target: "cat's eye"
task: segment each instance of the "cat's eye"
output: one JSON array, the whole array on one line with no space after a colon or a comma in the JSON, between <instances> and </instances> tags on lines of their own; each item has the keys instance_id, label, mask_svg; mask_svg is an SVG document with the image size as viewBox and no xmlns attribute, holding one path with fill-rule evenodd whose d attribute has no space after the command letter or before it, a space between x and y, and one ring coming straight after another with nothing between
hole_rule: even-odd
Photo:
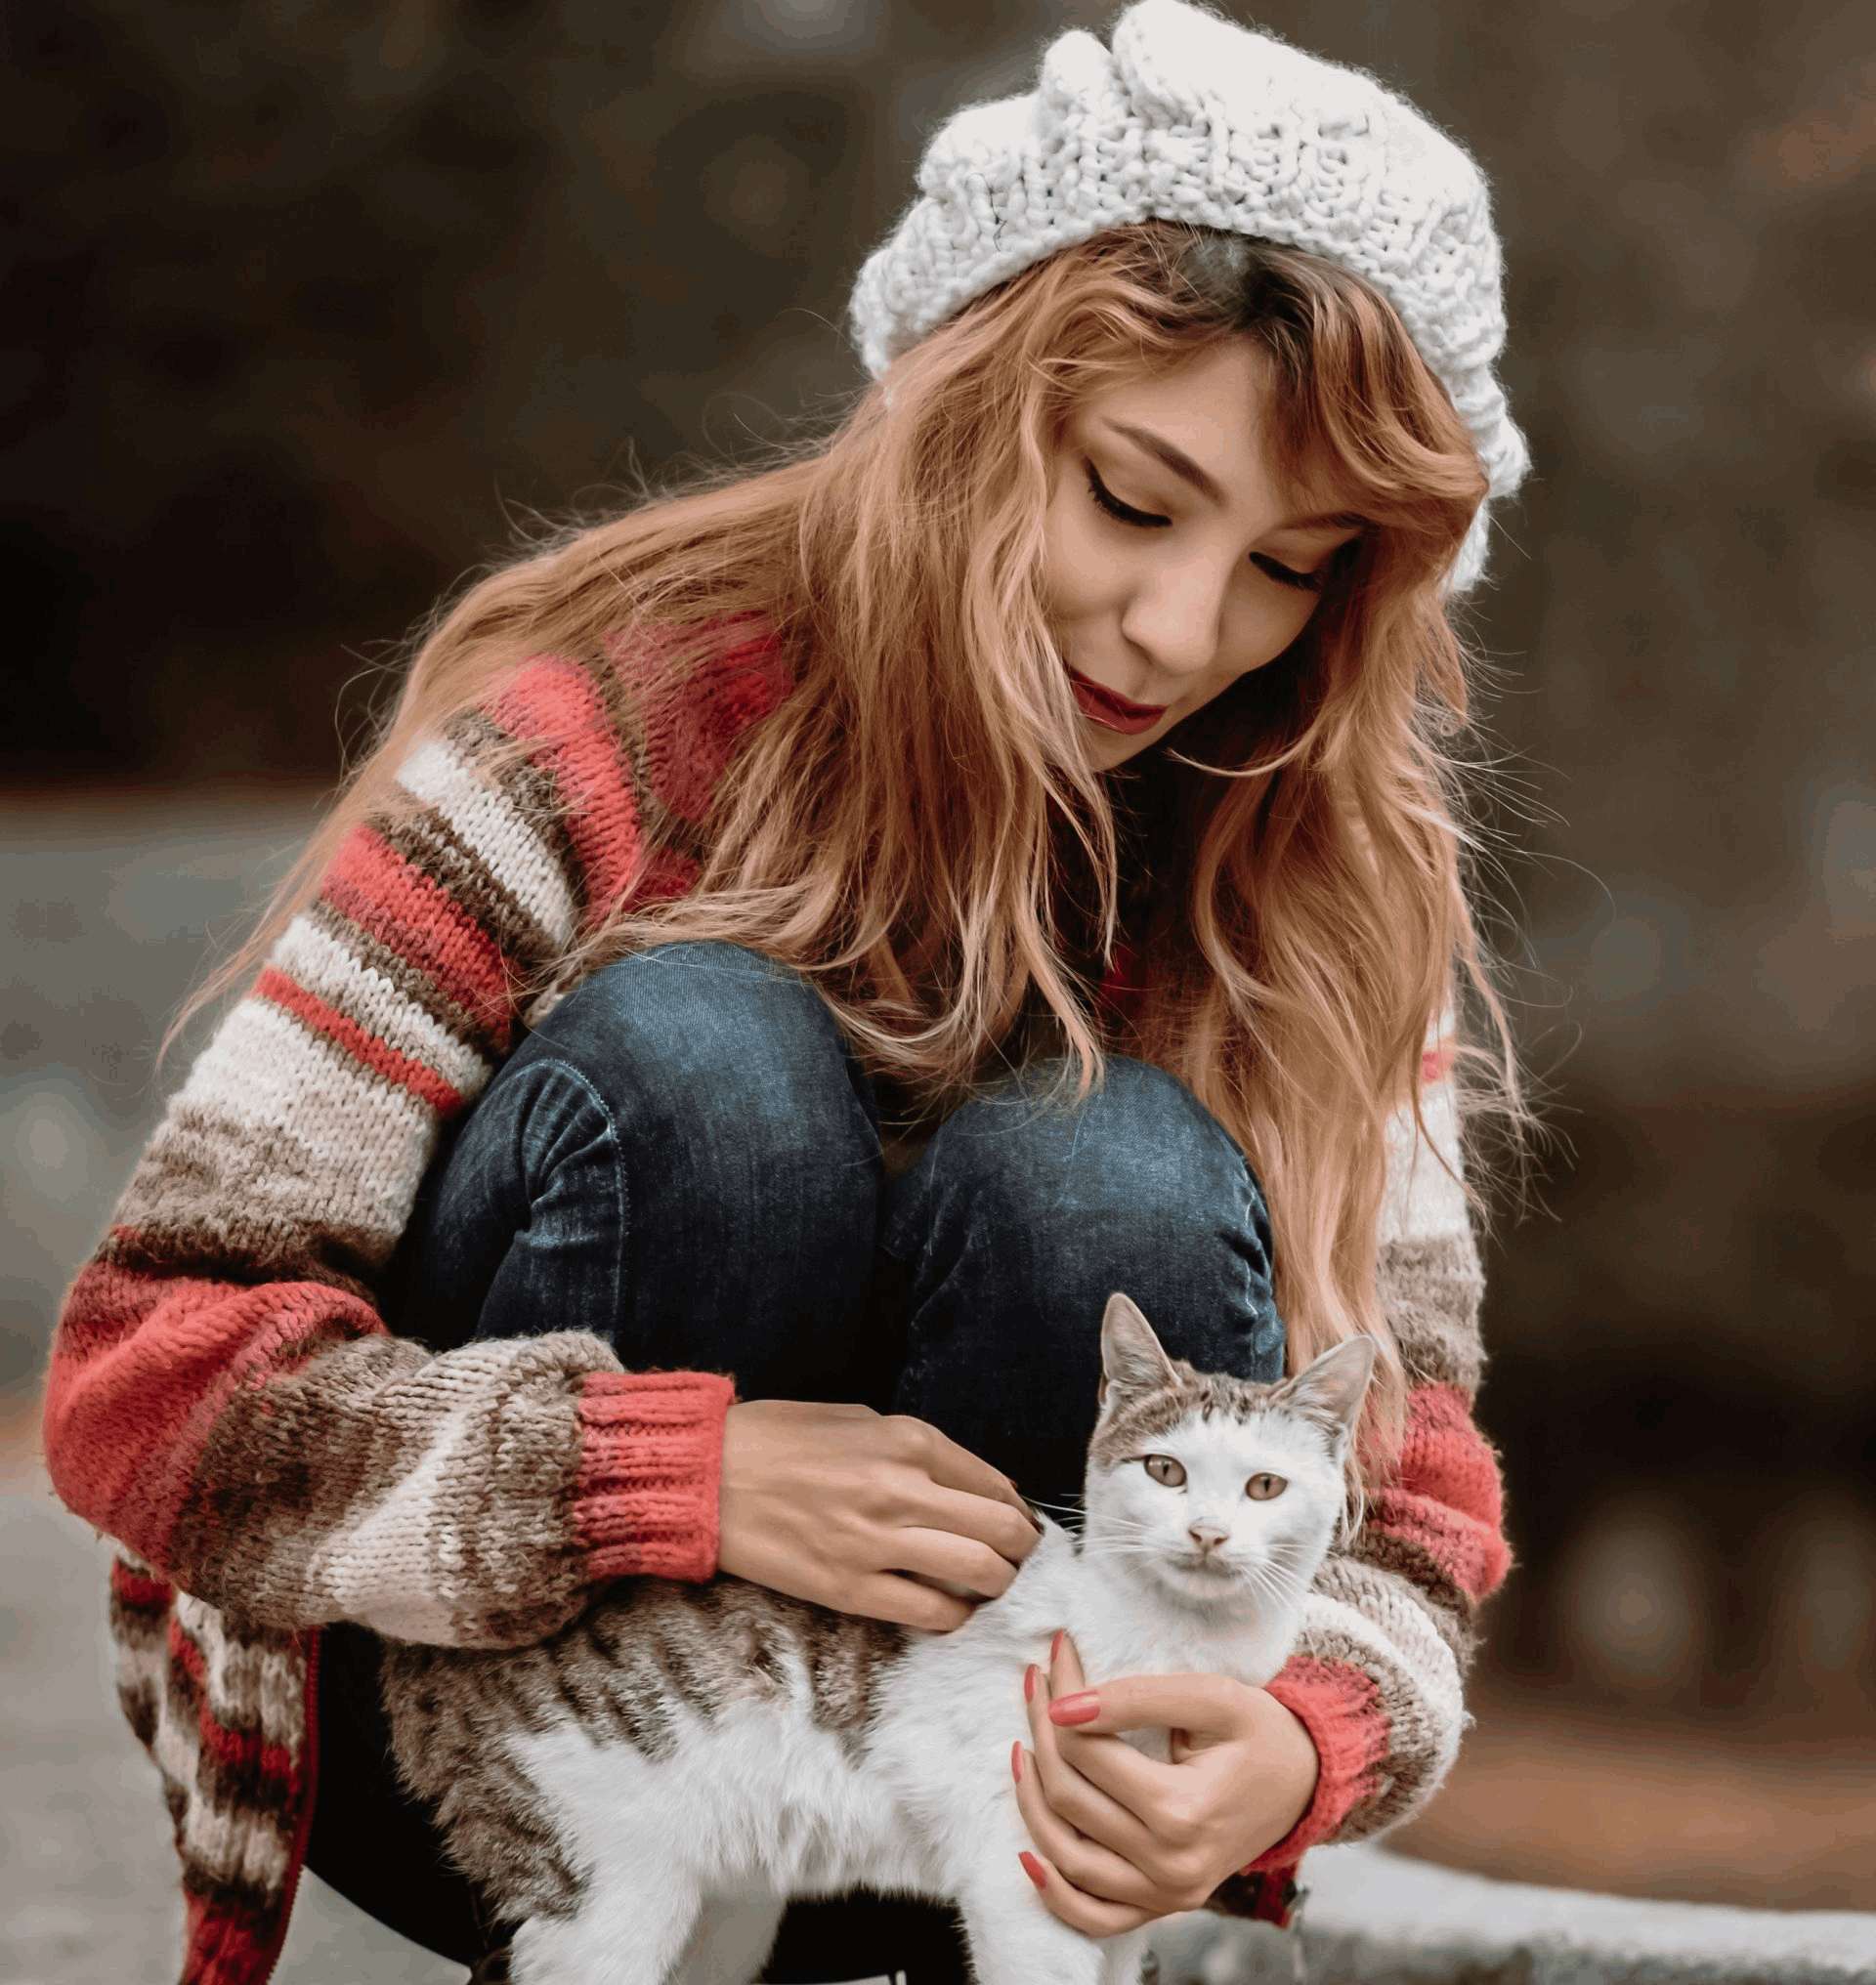
<instances>
[{"instance_id":1,"label":"cat's eye","mask_svg":"<svg viewBox=\"0 0 1876 1985\"><path fill-rule=\"evenodd\" d=\"M1247 1482L1246 1495L1253 1499L1272 1499L1283 1493L1288 1486L1287 1479L1272 1473L1264 1472L1254 1476Z\"/></svg>"},{"instance_id":2,"label":"cat's eye","mask_svg":"<svg viewBox=\"0 0 1876 1985\"><path fill-rule=\"evenodd\" d=\"M1170 1456L1155 1455L1144 1457L1144 1465L1150 1477L1164 1486L1178 1487L1185 1483L1186 1472L1181 1462Z\"/></svg>"}]
</instances>

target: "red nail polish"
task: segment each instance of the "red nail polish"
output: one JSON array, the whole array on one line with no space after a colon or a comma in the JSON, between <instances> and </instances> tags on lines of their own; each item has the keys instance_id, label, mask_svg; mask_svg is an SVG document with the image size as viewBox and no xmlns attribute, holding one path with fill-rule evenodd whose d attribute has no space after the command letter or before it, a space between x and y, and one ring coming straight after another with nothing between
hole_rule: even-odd
<instances>
[{"instance_id":1,"label":"red nail polish","mask_svg":"<svg viewBox=\"0 0 1876 1985\"><path fill-rule=\"evenodd\" d=\"M1052 1639L1050 1654L1050 1665L1051 1670L1059 1658L1061 1645L1066 1629L1058 1629Z\"/></svg>"},{"instance_id":2,"label":"red nail polish","mask_svg":"<svg viewBox=\"0 0 1876 1985\"><path fill-rule=\"evenodd\" d=\"M1049 1718L1057 1724L1075 1724L1093 1719L1099 1712L1098 1699L1094 1692L1084 1691L1054 1700L1048 1707Z\"/></svg>"},{"instance_id":3,"label":"red nail polish","mask_svg":"<svg viewBox=\"0 0 1876 1985\"><path fill-rule=\"evenodd\" d=\"M1013 1777L1016 1782L1020 1783L1022 1776L1022 1746L1019 1740L1012 1744L1011 1764Z\"/></svg>"},{"instance_id":4,"label":"red nail polish","mask_svg":"<svg viewBox=\"0 0 1876 1985\"><path fill-rule=\"evenodd\" d=\"M1034 1699L1037 1671L1035 1664L1031 1664L1026 1667L1024 1677L1024 1692L1026 1702Z\"/></svg>"},{"instance_id":5,"label":"red nail polish","mask_svg":"<svg viewBox=\"0 0 1876 1985\"><path fill-rule=\"evenodd\" d=\"M1039 1890L1045 1888L1046 1876L1039 1861L1028 1851L1019 1851L1019 1859L1026 1873Z\"/></svg>"}]
</instances>

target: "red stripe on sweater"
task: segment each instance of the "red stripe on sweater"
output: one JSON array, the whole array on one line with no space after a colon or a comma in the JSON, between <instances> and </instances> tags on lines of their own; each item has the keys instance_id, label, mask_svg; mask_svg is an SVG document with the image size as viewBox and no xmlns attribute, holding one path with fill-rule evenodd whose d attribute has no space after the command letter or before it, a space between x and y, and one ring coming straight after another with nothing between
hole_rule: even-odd
<instances>
[{"instance_id":1,"label":"red stripe on sweater","mask_svg":"<svg viewBox=\"0 0 1876 1985\"><path fill-rule=\"evenodd\" d=\"M186 1956L180 1985L246 1985L265 1976L273 1953L270 1939L258 1936L247 1916L231 1914L226 1902L192 1885L184 1888Z\"/></svg>"},{"instance_id":2,"label":"red stripe on sweater","mask_svg":"<svg viewBox=\"0 0 1876 1985\"><path fill-rule=\"evenodd\" d=\"M566 657L546 655L530 660L499 690L489 706L494 721L514 737L541 739L533 760L551 775L566 804L565 826L584 873L586 916L598 915L621 897L642 859L643 843L637 801L616 734L595 685L577 663Z\"/></svg>"},{"instance_id":3,"label":"red stripe on sweater","mask_svg":"<svg viewBox=\"0 0 1876 1985\"><path fill-rule=\"evenodd\" d=\"M513 1032L513 998L501 951L469 912L441 883L412 865L367 824L353 831L336 854L320 886L320 897L423 972L505 1047Z\"/></svg>"},{"instance_id":4,"label":"red stripe on sweater","mask_svg":"<svg viewBox=\"0 0 1876 1985\"><path fill-rule=\"evenodd\" d=\"M315 1340L382 1332L386 1326L364 1302L321 1283L282 1282L253 1286L128 1269L105 1256L88 1263L70 1288L46 1377L43 1419L44 1454L53 1485L68 1507L154 1567L175 1572L170 1555L176 1525L190 1499L202 1455L229 1396L297 1365Z\"/></svg>"},{"instance_id":5,"label":"red stripe on sweater","mask_svg":"<svg viewBox=\"0 0 1876 1985\"><path fill-rule=\"evenodd\" d=\"M1431 1553L1455 1584L1476 1603L1497 1589L1509 1572L1511 1556L1503 1532L1503 1483L1496 1453L1473 1422L1468 1394L1450 1383L1416 1386L1408 1396L1406 1433L1395 1480L1374 1497L1365 1522L1390 1531Z\"/></svg>"},{"instance_id":6,"label":"red stripe on sweater","mask_svg":"<svg viewBox=\"0 0 1876 1985\"><path fill-rule=\"evenodd\" d=\"M1354 1806L1380 1790L1380 1770L1388 1753L1391 1730L1375 1678L1352 1665L1298 1654L1266 1685L1267 1692L1302 1721L1319 1756L1319 1775L1313 1800L1289 1834L1250 1863L1244 1873L1277 1869L1297 1862L1307 1848L1334 1837Z\"/></svg>"},{"instance_id":7,"label":"red stripe on sweater","mask_svg":"<svg viewBox=\"0 0 1876 1985\"><path fill-rule=\"evenodd\" d=\"M704 655L681 681L661 646L636 635L610 639L606 653L646 716L647 773L653 792L665 810L701 827L746 729L773 711L794 686L771 624L761 615L741 615L722 619L709 632L722 645Z\"/></svg>"},{"instance_id":8,"label":"red stripe on sweater","mask_svg":"<svg viewBox=\"0 0 1876 1985\"><path fill-rule=\"evenodd\" d=\"M169 1653L189 1676L199 1697L198 1726L203 1747L231 1775L240 1775L254 1785L254 1803L265 1806L285 1798L294 1778L294 1760L286 1747L264 1742L260 1731L240 1731L222 1724L209 1706L206 1655L173 1613L168 1626Z\"/></svg>"},{"instance_id":9,"label":"red stripe on sweater","mask_svg":"<svg viewBox=\"0 0 1876 1985\"><path fill-rule=\"evenodd\" d=\"M256 995L288 1011L316 1033L341 1046L366 1068L408 1092L443 1117L451 1117L464 1107L465 1099L455 1086L421 1062L395 1049L317 994L308 992L277 967L268 966L260 973L253 990Z\"/></svg>"},{"instance_id":10,"label":"red stripe on sweater","mask_svg":"<svg viewBox=\"0 0 1876 1985\"><path fill-rule=\"evenodd\" d=\"M110 1588L123 1603L133 1608L163 1608L174 1599L174 1587L166 1582L138 1572L120 1558L112 1558L109 1570Z\"/></svg>"}]
</instances>

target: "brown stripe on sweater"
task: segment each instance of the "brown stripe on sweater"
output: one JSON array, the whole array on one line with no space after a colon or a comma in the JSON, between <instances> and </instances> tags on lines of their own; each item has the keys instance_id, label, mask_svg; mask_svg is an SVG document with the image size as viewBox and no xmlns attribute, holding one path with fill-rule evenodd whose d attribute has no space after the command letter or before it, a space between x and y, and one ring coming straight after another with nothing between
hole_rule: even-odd
<instances>
[{"instance_id":1,"label":"brown stripe on sweater","mask_svg":"<svg viewBox=\"0 0 1876 1985\"><path fill-rule=\"evenodd\" d=\"M1482 1372L1483 1356L1477 1321L1483 1293L1483 1277L1475 1245L1469 1237L1441 1236L1429 1239L1390 1241L1383 1246L1379 1256L1378 1285L1385 1311L1393 1330L1410 1381L1456 1385L1470 1398L1476 1394Z\"/></svg>"},{"instance_id":2,"label":"brown stripe on sweater","mask_svg":"<svg viewBox=\"0 0 1876 1985\"><path fill-rule=\"evenodd\" d=\"M362 1273L355 1257L376 1249L375 1240L353 1230L319 1228L318 1240L332 1248L338 1260L320 1260L303 1251L310 1244L311 1227L299 1237L299 1252L283 1246L278 1256L268 1258L249 1246L246 1233L229 1234L206 1222L199 1228L181 1223L149 1228L118 1227L99 1249L97 1260L139 1276L186 1275L192 1280L241 1286L277 1282L318 1282L348 1297L372 1302L377 1277Z\"/></svg>"},{"instance_id":3,"label":"brown stripe on sweater","mask_svg":"<svg viewBox=\"0 0 1876 1985\"><path fill-rule=\"evenodd\" d=\"M120 1267L244 1283L314 1280L368 1298L396 1237L389 1219L383 1232L333 1221L327 1199L333 1164L293 1132L278 1125L263 1130L199 1102L177 1100L154 1134L118 1203L113 1231L101 1253Z\"/></svg>"},{"instance_id":4,"label":"brown stripe on sweater","mask_svg":"<svg viewBox=\"0 0 1876 1985\"><path fill-rule=\"evenodd\" d=\"M559 941L545 930L434 806L426 806L419 811L376 822L378 832L392 850L427 877L439 884L476 922L485 926L504 959L544 960L560 950Z\"/></svg>"},{"instance_id":5,"label":"brown stripe on sweater","mask_svg":"<svg viewBox=\"0 0 1876 1985\"><path fill-rule=\"evenodd\" d=\"M173 1597L160 1599L133 1597L122 1592L113 1581L108 1589L107 1611L109 1626L113 1639L126 1654L144 1655L164 1644Z\"/></svg>"},{"instance_id":6,"label":"brown stripe on sweater","mask_svg":"<svg viewBox=\"0 0 1876 1985\"><path fill-rule=\"evenodd\" d=\"M1375 1521L1372 1511L1345 1555L1352 1560L1403 1579L1414 1588L1415 1595L1439 1612L1454 1614L1461 1622L1472 1619L1478 1610L1468 1593L1460 1586L1437 1555L1423 1544Z\"/></svg>"},{"instance_id":7,"label":"brown stripe on sweater","mask_svg":"<svg viewBox=\"0 0 1876 1985\"><path fill-rule=\"evenodd\" d=\"M159 1670L127 1675L116 1683L116 1693L119 1706L137 1740L148 1752L154 1745L158 1721Z\"/></svg>"},{"instance_id":8,"label":"brown stripe on sweater","mask_svg":"<svg viewBox=\"0 0 1876 1985\"><path fill-rule=\"evenodd\" d=\"M391 985L398 996L493 1067L513 1043L450 997L430 974L413 965L405 955L321 896L304 912L314 926L356 959L362 969L376 973Z\"/></svg>"},{"instance_id":9,"label":"brown stripe on sweater","mask_svg":"<svg viewBox=\"0 0 1876 1985\"><path fill-rule=\"evenodd\" d=\"M1419 1604L1454 1655L1462 1673L1469 1668L1480 1637L1471 1623L1477 1612L1460 1586L1449 1578L1431 1552L1393 1534L1364 1525L1348 1554L1354 1561L1407 1582L1409 1599Z\"/></svg>"},{"instance_id":10,"label":"brown stripe on sweater","mask_svg":"<svg viewBox=\"0 0 1876 1985\"><path fill-rule=\"evenodd\" d=\"M183 1891L212 1904L218 1916L229 1920L223 1935L240 1929L256 1941L264 1939L277 1918L278 1891L243 1879L220 1876L184 1853L182 1865ZM184 1985L199 1985L199 1980L187 1979Z\"/></svg>"},{"instance_id":11,"label":"brown stripe on sweater","mask_svg":"<svg viewBox=\"0 0 1876 1985\"><path fill-rule=\"evenodd\" d=\"M448 1396L413 1397L403 1415L370 1411L371 1400L389 1385L414 1376L431 1359L422 1344L380 1333L362 1336L324 1326L301 1347L299 1362L272 1377L260 1393L244 1387L227 1397L205 1440L186 1518L178 1527L178 1583L213 1601L218 1593L239 1594L243 1612L256 1621L269 1618L271 1605L296 1617L326 1592L314 1586L313 1562L371 1505L421 1465L427 1445L417 1409L429 1405L433 1417L448 1411ZM268 1525L250 1525L242 1519L251 1501L270 1509ZM316 1472L304 1457L322 1456L326 1464Z\"/></svg>"},{"instance_id":12,"label":"brown stripe on sweater","mask_svg":"<svg viewBox=\"0 0 1876 1985\"><path fill-rule=\"evenodd\" d=\"M439 1477L434 1527L425 1542L430 1559L429 1584L437 1592L461 1594L461 1639L528 1643L540 1638L543 1619L558 1626L575 1617L586 1595L585 1558L571 1531L571 1513L580 1455L578 1405L586 1374L601 1367L602 1340L581 1333L557 1331L517 1346L500 1369L488 1373L478 1390L478 1415L456 1432ZM524 1604L511 1608L501 1603L509 1563L517 1556L540 1571ZM483 1510L502 1512L499 1524L482 1518Z\"/></svg>"},{"instance_id":13,"label":"brown stripe on sweater","mask_svg":"<svg viewBox=\"0 0 1876 1985\"><path fill-rule=\"evenodd\" d=\"M571 900L577 908L587 904L591 893L585 871L566 825L566 802L551 776L517 750L515 740L480 709L461 712L446 729L446 735L465 761L504 794L560 872Z\"/></svg>"},{"instance_id":14,"label":"brown stripe on sweater","mask_svg":"<svg viewBox=\"0 0 1876 1985\"><path fill-rule=\"evenodd\" d=\"M579 657L579 664L592 681L609 717L620 761L628 776L640 829L648 855L653 848L681 856L702 866L708 852L700 829L668 808L661 795L654 757L655 748L643 704L632 696L613 665L601 659ZM660 688L673 693L679 686L660 684ZM662 748L668 754L668 739Z\"/></svg>"}]
</instances>

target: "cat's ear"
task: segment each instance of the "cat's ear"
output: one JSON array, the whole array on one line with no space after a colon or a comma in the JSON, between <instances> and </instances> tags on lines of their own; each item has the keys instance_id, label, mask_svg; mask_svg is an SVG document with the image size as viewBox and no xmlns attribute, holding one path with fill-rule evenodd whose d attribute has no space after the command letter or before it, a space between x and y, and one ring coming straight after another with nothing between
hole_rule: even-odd
<instances>
[{"instance_id":1,"label":"cat's ear","mask_svg":"<svg viewBox=\"0 0 1876 1985\"><path fill-rule=\"evenodd\" d=\"M1098 1393L1099 1405L1106 1407L1110 1385L1128 1393L1146 1393L1177 1384L1176 1374L1153 1329L1137 1306L1124 1292L1114 1291L1107 1301L1101 1328L1102 1376Z\"/></svg>"},{"instance_id":2,"label":"cat's ear","mask_svg":"<svg viewBox=\"0 0 1876 1985\"><path fill-rule=\"evenodd\" d=\"M1316 1357L1303 1371L1280 1384L1271 1399L1313 1419L1338 1440L1345 1440L1352 1431L1377 1360L1378 1347L1374 1338L1364 1335L1342 1341Z\"/></svg>"}]
</instances>

